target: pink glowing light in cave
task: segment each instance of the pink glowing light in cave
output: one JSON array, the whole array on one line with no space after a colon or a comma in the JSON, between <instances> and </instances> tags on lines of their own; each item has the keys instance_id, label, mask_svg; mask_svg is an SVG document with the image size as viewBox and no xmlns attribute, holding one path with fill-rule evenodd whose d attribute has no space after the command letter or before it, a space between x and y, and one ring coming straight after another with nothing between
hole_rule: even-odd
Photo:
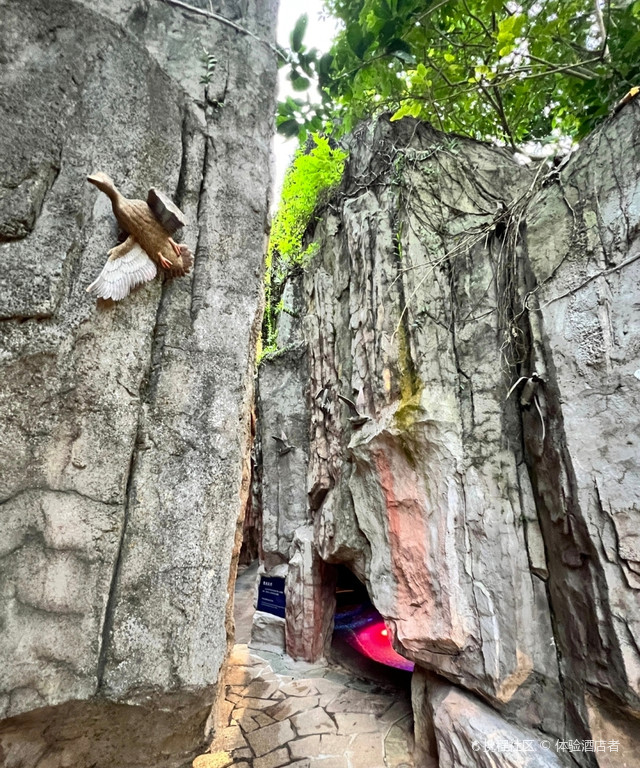
<instances>
[{"instance_id":1,"label":"pink glowing light in cave","mask_svg":"<svg viewBox=\"0 0 640 768\"><path fill-rule=\"evenodd\" d=\"M376 662L408 671L413 671L414 663L399 655L392 647L388 630L383 622L379 621L350 631L347 640L351 646L364 655Z\"/></svg>"}]
</instances>

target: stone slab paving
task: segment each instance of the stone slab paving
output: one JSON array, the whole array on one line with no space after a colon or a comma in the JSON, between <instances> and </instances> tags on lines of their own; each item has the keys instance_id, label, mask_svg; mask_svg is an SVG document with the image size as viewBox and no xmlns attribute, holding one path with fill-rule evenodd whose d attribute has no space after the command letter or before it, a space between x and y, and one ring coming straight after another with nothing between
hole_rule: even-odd
<instances>
[{"instance_id":1,"label":"stone slab paving","mask_svg":"<svg viewBox=\"0 0 640 768\"><path fill-rule=\"evenodd\" d=\"M382 689L378 685L352 677L342 671L326 666L294 662L286 656L251 650L245 645L236 645L231 656L225 680L225 701L222 709L222 721L209 751L193 760L193 768L414 768L412 757L412 717L408 697L400 697Z\"/></svg>"}]
</instances>

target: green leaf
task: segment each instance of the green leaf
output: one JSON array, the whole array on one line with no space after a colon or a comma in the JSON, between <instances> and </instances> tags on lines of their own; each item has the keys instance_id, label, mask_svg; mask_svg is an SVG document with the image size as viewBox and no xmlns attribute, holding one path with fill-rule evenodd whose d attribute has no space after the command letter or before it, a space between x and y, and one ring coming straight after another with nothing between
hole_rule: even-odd
<instances>
[{"instance_id":1,"label":"green leaf","mask_svg":"<svg viewBox=\"0 0 640 768\"><path fill-rule=\"evenodd\" d=\"M321 74L326 75L329 73L334 56L330 53L325 53L320 59L318 63L318 72Z\"/></svg>"},{"instance_id":2,"label":"green leaf","mask_svg":"<svg viewBox=\"0 0 640 768\"><path fill-rule=\"evenodd\" d=\"M433 122L440 128L484 140L505 139L505 120L515 143L543 140L553 132L578 137L592 129L631 85L640 82L640 0L631 3L618 0L607 5L608 59L586 64L595 55L594 40L593 0L520 0L516 4L497 0L467 0L463 3L416 0L325 0L325 8L338 19L340 30L328 55L304 50L301 36L296 42L299 49L288 54L294 60L292 82L305 89L315 80L321 90L318 102L277 108L282 121L295 119L300 131L333 122L335 136L341 136L361 119L396 105L394 121L410 114ZM490 82L498 99L489 100L477 82ZM590 73L588 82L575 74L571 67Z\"/></svg>"},{"instance_id":3,"label":"green leaf","mask_svg":"<svg viewBox=\"0 0 640 768\"><path fill-rule=\"evenodd\" d=\"M299 123L294 119L289 119L282 122L277 125L277 132L288 137L292 137L297 135L300 127Z\"/></svg>"},{"instance_id":4,"label":"green leaf","mask_svg":"<svg viewBox=\"0 0 640 768\"><path fill-rule=\"evenodd\" d=\"M401 105L401 107L391 116L390 121L396 121L401 119L411 114L412 106L411 102L407 101Z\"/></svg>"},{"instance_id":5,"label":"green leaf","mask_svg":"<svg viewBox=\"0 0 640 768\"><path fill-rule=\"evenodd\" d=\"M632 36L623 48L621 52L622 55L633 55L637 56L640 49L640 29Z\"/></svg>"},{"instance_id":6,"label":"green leaf","mask_svg":"<svg viewBox=\"0 0 640 768\"><path fill-rule=\"evenodd\" d=\"M348 29L347 30L346 35L347 43L355 55L360 59L362 59L367 50L374 40L375 39L374 35L369 32L363 34L362 29L357 25L355 25Z\"/></svg>"},{"instance_id":7,"label":"green leaf","mask_svg":"<svg viewBox=\"0 0 640 768\"><path fill-rule=\"evenodd\" d=\"M310 80L307 78L299 75L291 78L292 86L296 91L303 91L308 89L310 85Z\"/></svg>"},{"instance_id":8,"label":"green leaf","mask_svg":"<svg viewBox=\"0 0 640 768\"><path fill-rule=\"evenodd\" d=\"M308 22L308 16L306 13L299 17L290 36L290 41L292 50L297 52L300 51L302 43Z\"/></svg>"},{"instance_id":9,"label":"green leaf","mask_svg":"<svg viewBox=\"0 0 640 768\"><path fill-rule=\"evenodd\" d=\"M377 37L378 43L381 45L388 45L388 40L389 42L397 31L397 24L392 20L382 25L382 26L378 32Z\"/></svg>"},{"instance_id":10,"label":"green leaf","mask_svg":"<svg viewBox=\"0 0 640 768\"><path fill-rule=\"evenodd\" d=\"M392 18L393 13L390 4L387 0L381 0L383 1L376 4L376 14L379 18L384 19L388 19Z\"/></svg>"},{"instance_id":11,"label":"green leaf","mask_svg":"<svg viewBox=\"0 0 640 768\"><path fill-rule=\"evenodd\" d=\"M352 25L347 29L346 34L346 40L349 46L354 53L359 56L358 52L360 48L362 41L362 31L358 25Z\"/></svg>"},{"instance_id":12,"label":"green leaf","mask_svg":"<svg viewBox=\"0 0 640 768\"><path fill-rule=\"evenodd\" d=\"M504 47L513 44L517 37L521 34L525 21L525 16L514 14L499 21L498 28L497 41L499 46Z\"/></svg>"},{"instance_id":13,"label":"green leaf","mask_svg":"<svg viewBox=\"0 0 640 768\"><path fill-rule=\"evenodd\" d=\"M300 59L299 64L302 69L308 77L313 77L313 72L312 65L315 61L313 59L304 54L300 54L299 59Z\"/></svg>"}]
</instances>

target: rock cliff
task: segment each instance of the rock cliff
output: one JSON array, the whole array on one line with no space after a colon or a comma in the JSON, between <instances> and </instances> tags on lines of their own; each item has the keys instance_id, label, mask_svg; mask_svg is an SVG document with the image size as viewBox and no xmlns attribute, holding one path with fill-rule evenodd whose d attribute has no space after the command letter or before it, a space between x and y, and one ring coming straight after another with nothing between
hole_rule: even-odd
<instances>
[{"instance_id":1,"label":"rock cliff","mask_svg":"<svg viewBox=\"0 0 640 768\"><path fill-rule=\"evenodd\" d=\"M334 605L330 563L346 563L365 582L372 600L391 628L396 649L417 663L413 689L418 754L425 766L534 765L630 766L640 747L639 552L639 342L637 297L640 278L640 105L633 103L589 138L562 168L518 165L509 151L444 134L410 120L363 124L350 139L350 157L342 186L309 235L319 245L312 263L285 290L286 325L280 352L261 366L258 403L263 444L264 572L287 576L287 630L304 627L308 643L300 645L300 632L287 631L286 646L299 657L316 658L330 641ZM271 435L288 434L296 450L280 456ZM347 407L338 394L353 400L356 410ZM305 494L297 478L306 477Z\"/></svg>"},{"instance_id":2,"label":"rock cliff","mask_svg":"<svg viewBox=\"0 0 640 768\"><path fill-rule=\"evenodd\" d=\"M238 523L247 497L254 354L261 316L263 256L268 207L270 150L275 96L275 0L191 0L190 4L228 19L227 23L157 0L0 0L0 512L2 518L0 603L0 762L6 766L165 766L181 764L200 745L228 644L229 581L235 577ZM93 301L84 290L97 275L119 234L108 201L85 181L96 169L110 173L126 196L144 198L152 185L171 195L188 217L184 238L195 254L195 267L185 279L152 281L116 305ZM208 83L201 84L203 51L218 61Z\"/></svg>"}]
</instances>

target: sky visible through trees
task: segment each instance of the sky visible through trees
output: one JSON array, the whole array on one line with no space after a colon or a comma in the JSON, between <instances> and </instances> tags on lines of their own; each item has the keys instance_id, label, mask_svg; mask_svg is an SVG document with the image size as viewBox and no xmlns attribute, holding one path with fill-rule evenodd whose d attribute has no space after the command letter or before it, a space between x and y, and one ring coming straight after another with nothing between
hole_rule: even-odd
<instances>
[{"instance_id":1,"label":"sky visible through trees","mask_svg":"<svg viewBox=\"0 0 640 768\"><path fill-rule=\"evenodd\" d=\"M309 20L306 36L309 47L314 47L323 53L328 53L337 30L337 24L335 20L326 17L323 13L323 0L280 0L280 5L278 25L278 43L286 49L290 44L290 35L297 21L301 15L307 13ZM275 141L276 167L276 197L279 193L286 169L292 158L297 144L296 140L279 134ZM287 70L283 68L280 72L279 85L279 98L284 99L286 95L293 96L297 95L287 77Z\"/></svg>"},{"instance_id":2,"label":"sky visible through trees","mask_svg":"<svg viewBox=\"0 0 640 768\"><path fill-rule=\"evenodd\" d=\"M389 111L395 120L410 116L426 120L442 130L496 142L517 148L528 142L549 142L564 136L579 140L593 129L640 78L640 0L392 0L327 0L323 3L283 3L280 29L292 31L279 37L287 49L288 64L284 66L284 77L290 92L281 91L277 131L303 140L308 131L347 133L361 118ZM336 34L328 50L326 37L317 45L319 7L334 21ZM294 23L294 16L306 12L307 17ZM325 34L331 34L331 24L324 23Z\"/></svg>"}]
</instances>

